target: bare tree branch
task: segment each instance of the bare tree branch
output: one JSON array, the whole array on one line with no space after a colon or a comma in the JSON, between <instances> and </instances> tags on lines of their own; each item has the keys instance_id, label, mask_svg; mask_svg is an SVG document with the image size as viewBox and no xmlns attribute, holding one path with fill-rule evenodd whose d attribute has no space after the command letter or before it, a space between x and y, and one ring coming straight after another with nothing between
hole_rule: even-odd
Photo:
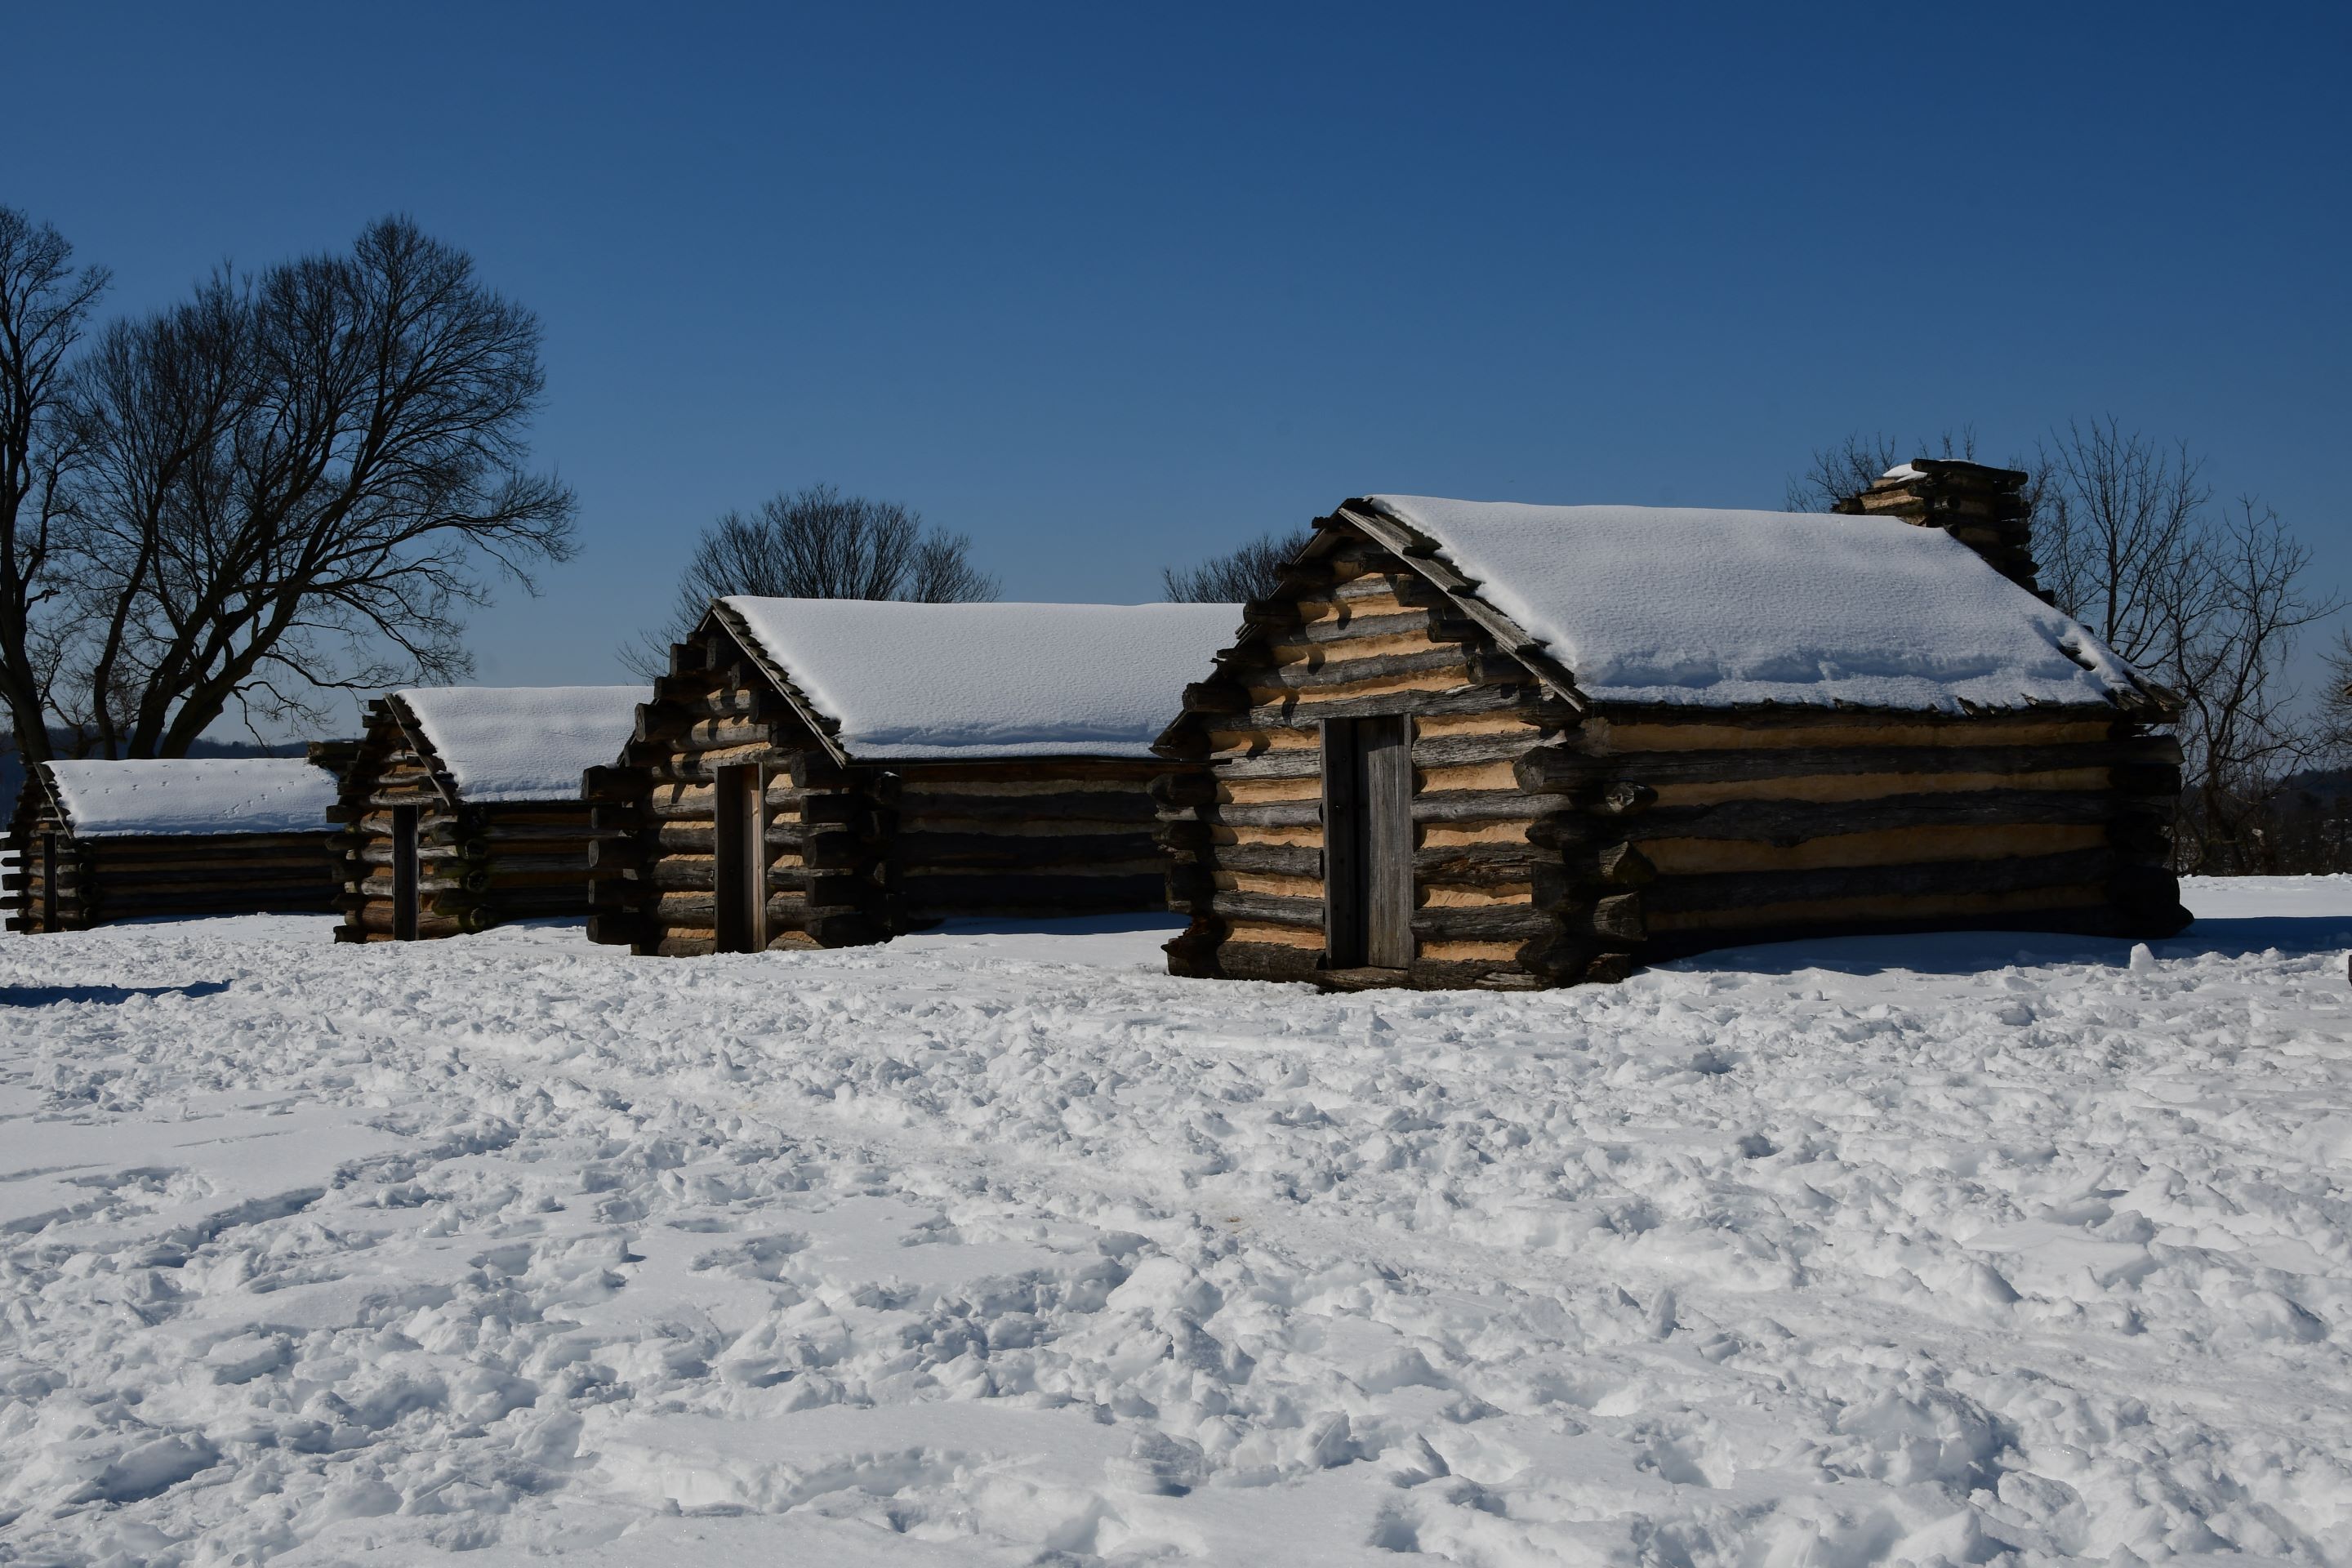
<instances>
[{"instance_id":1,"label":"bare tree branch","mask_svg":"<svg viewBox=\"0 0 2352 1568\"><path fill-rule=\"evenodd\" d=\"M1245 603L1271 596L1279 587L1281 568L1302 550L1312 536L1311 530L1299 529L1280 536L1269 532L1234 550L1188 569L1162 567L1163 598L1171 603Z\"/></svg>"},{"instance_id":2,"label":"bare tree branch","mask_svg":"<svg viewBox=\"0 0 2352 1568\"><path fill-rule=\"evenodd\" d=\"M620 652L625 664L649 679L668 670L668 647L700 620L712 599L734 595L939 603L993 600L999 584L971 562L969 537L935 531L924 533L920 513L901 504L844 496L831 485L817 485L768 499L751 515L730 510L703 533L683 574L671 621Z\"/></svg>"}]
</instances>

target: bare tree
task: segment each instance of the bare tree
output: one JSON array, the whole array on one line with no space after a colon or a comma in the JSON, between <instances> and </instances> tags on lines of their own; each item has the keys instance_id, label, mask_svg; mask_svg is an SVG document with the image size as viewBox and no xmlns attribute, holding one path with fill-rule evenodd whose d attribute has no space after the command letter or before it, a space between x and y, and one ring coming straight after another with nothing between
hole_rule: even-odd
<instances>
[{"instance_id":1,"label":"bare tree","mask_svg":"<svg viewBox=\"0 0 2352 1568\"><path fill-rule=\"evenodd\" d=\"M902 504L843 495L833 486L821 484L771 497L751 514L730 510L704 531L683 574L670 622L620 653L625 664L649 679L668 670L668 647L701 619L712 600L733 595L939 603L994 600L998 583L971 562L969 536L925 530L919 512Z\"/></svg>"},{"instance_id":2,"label":"bare tree","mask_svg":"<svg viewBox=\"0 0 2352 1568\"><path fill-rule=\"evenodd\" d=\"M37 691L8 693L20 738L60 725L77 752L139 757L183 755L222 716L319 718L322 693L465 674L461 613L488 600L484 562L531 587L529 567L571 555L573 497L554 478L524 472L526 427L543 388L536 319L477 281L471 258L397 217L369 225L350 251L279 264L249 279L218 272L185 304L110 328L51 397L58 481L46 536L18 596L29 608L21 626L0 625L0 662L32 671Z\"/></svg>"},{"instance_id":3,"label":"bare tree","mask_svg":"<svg viewBox=\"0 0 2352 1568\"><path fill-rule=\"evenodd\" d=\"M1965 427L1956 436L1948 431L1933 445L1924 438L1905 444L1885 434L1851 434L1839 445L1815 450L1803 471L1790 478L1786 486L1784 510L1794 512L1830 512L1843 500L1862 492L1891 468L1919 455L1967 461L1976 460L1977 442L1973 427Z\"/></svg>"},{"instance_id":4,"label":"bare tree","mask_svg":"<svg viewBox=\"0 0 2352 1568\"><path fill-rule=\"evenodd\" d=\"M2352 634L2339 633L2335 648L2325 658L2329 670L2318 706L2319 722L2318 739L2328 758L2338 767L2352 763Z\"/></svg>"},{"instance_id":5,"label":"bare tree","mask_svg":"<svg viewBox=\"0 0 2352 1568\"><path fill-rule=\"evenodd\" d=\"M2112 648L2181 698L2184 791L2176 829L2177 860L2182 869L2224 872L2263 868L2274 858L2265 825L2288 778L2326 751L2326 735L2309 721L2284 674L2299 633L2338 608L2337 600L2307 585L2310 554L2273 512L2249 499L2217 511L2200 461L2184 443L2154 442L2105 418L2054 429L2038 447L2026 492L2041 584L2056 606L2092 626ZM1791 509L1826 510L1918 451L1878 437L1849 437L1843 446L1822 450L1789 486ZM2344 698L2345 739L2352 742L2352 695ZM2347 644L2345 676L2352 679L2352 644ZM1961 456L1975 445L1964 432Z\"/></svg>"},{"instance_id":6,"label":"bare tree","mask_svg":"<svg viewBox=\"0 0 2352 1568\"><path fill-rule=\"evenodd\" d=\"M1282 569L1311 539L1311 531L1302 529L1280 535L1268 533L1189 569L1162 568L1163 596L1166 601L1183 603L1245 603L1271 596L1279 587Z\"/></svg>"},{"instance_id":7,"label":"bare tree","mask_svg":"<svg viewBox=\"0 0 2352 1568\"><path fill-rule=\"evenodd\" d=\"M69 357L110 279L100 267L71 268L71 246L51 226L0 205L0 702L5 702L18 748L29 763L47 760L51 753L45 695L58 657L44 615L61 590L56 568L60 532L67 524L68 484L81 456L66 406Z\"/></svg>"}]
</instances>

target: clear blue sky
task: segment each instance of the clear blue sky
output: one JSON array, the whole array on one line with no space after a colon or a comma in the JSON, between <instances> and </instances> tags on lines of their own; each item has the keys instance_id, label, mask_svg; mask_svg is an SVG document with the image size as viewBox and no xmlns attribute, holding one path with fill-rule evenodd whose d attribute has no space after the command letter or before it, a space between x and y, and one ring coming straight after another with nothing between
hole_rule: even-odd
<instances>
[{"instance_id":1,"label":"clear blue sky","mask_svg":"<svg viewBox=\"0 0 2352 1568\"><path fill-rule=\"evenodd\" d=\"M1934 432L1971 423L1995 461L2061 417L2100 414L2197 444L2222 491L2258 490L2319 547L2330 583L2352 579L2347 521L2350 7L1577 7L513 6L20 7L9 16L1 198L49 219L118 276L118 308L162 303L224 257L249 265L347 242L366 218L400 210L475 254L487 279L541 313L551 383L536 447L580 492L585 550L530 602L509 592L471 638L487 681L614 679L614 646L665 613L681 553L715 513L814 479L906 502L973 540L1011 598L1153 598L1159 571L1377 489L1510 499L1774 506L1810 449L1854 431Z\"/></svg>"}]
</instances>

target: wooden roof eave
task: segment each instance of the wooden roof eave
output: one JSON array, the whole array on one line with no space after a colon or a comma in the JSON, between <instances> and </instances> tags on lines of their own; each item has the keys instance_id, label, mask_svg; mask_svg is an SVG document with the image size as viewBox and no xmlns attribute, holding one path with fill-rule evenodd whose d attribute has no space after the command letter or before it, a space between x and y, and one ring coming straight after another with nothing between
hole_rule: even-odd
<instances>
[{"instance_id":1,"label":"wooden roof eave","mask_svg":"<svg viewBox=\"0 0 2352 1568\"><path fill-rule=\"evenodd\" d=\"M705 621L716 621L749 660L757 668L836 765L847 767L853 760L837 737L838 722L823 714L760 644L740 615L719 601L713 601Z\"/></svg>"}]
</instances>

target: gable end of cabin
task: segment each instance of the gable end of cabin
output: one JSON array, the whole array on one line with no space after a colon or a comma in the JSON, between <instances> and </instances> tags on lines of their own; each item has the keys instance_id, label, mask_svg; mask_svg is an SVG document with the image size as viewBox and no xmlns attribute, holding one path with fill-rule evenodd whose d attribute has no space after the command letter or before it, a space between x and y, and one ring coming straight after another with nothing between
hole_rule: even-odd
<instances>
[{"instance_id":1,"label":"gable end of cabin","mask_svg":"<svg viewBox=\"0 0 2352 1568\"><path fill-rule=\"evenodd\" d=\"M591 938L646 955L690 956L719 952L856 945L887 938L892 919L877 843L888 832L887 813L849 766L824 721L782 673L772 669L722 605L672 650L670 668L638 710L635 730L615 765L590 770L583 787L590 805Z\"/></svg>"}]
</instances>

